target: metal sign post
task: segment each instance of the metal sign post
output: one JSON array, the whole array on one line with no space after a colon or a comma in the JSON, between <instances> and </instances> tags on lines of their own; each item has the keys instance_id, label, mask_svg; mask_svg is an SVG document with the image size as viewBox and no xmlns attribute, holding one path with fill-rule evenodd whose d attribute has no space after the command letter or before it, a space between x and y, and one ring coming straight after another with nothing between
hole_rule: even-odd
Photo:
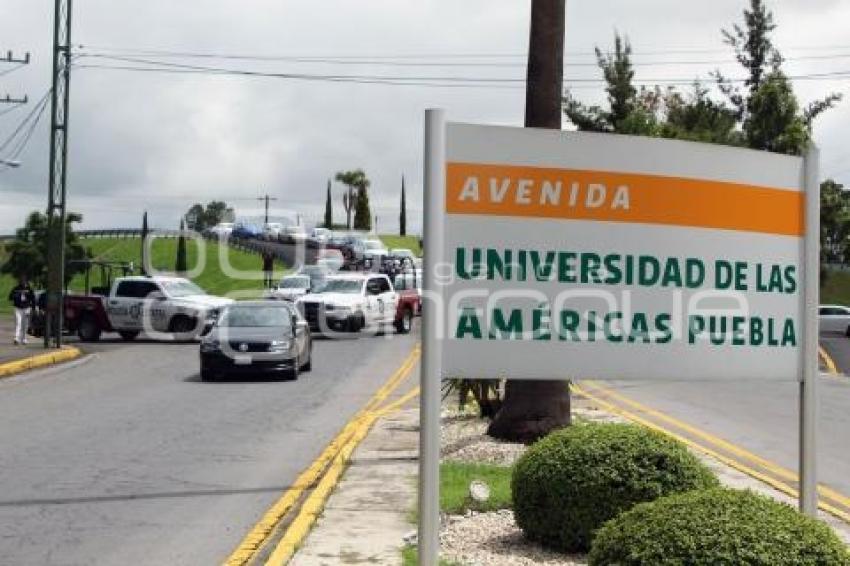
<instances>
[{"instance_id":1,"label":"metal sign post","mask_svg":"<svg viewBox=\"0 0 850 566\"><path fill-rule=\"evenodd\" d=\"M814 146L806 153L804 168L805 173L804 186L806 194L805 208L804 269L805 273L803 300L804 326L802 379L800 385L799 428L799 473L800 477L799 490L799 505L800 511L813 517L817 515L818 502L817 485L817 436L818 414L818 383L819 375L817 358L818 342L818 330L817 311L819 302L820 232L819 150Z\"/></svg>"},{"instance_id":2,"label":"metal sign post","mask_svg":"<svg viewBox=\"0 0 850 566\"><path fill-rule=\"evenodd\" d=\"M446 154L445 111L438 109L426 110L425 121L424 197L424 254L422 350L420 382L421 391L420 404L419 517L418 548L420 566L437 566L439 557L439 534L440 520L439 501L440 419L442 364L441 307L436 277L438 266L442 263L443 249L443 219L445 207L445 158Z\"/></svg>"}]
</instances>

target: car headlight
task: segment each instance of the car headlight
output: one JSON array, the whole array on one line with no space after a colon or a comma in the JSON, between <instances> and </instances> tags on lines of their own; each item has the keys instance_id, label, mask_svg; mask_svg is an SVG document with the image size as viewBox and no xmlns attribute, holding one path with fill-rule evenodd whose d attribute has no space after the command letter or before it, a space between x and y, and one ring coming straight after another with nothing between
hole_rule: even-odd
<instances>
[{"instance_id":1,"label":"car headlight","mask_svg":"<svg viewBox=\"0 0 850 566\"><path fill-rule=\"evenodd\" d=\"M201 352L214 352L220 350L220 344L219 340L203 340L200 345Z\"/></svg>"},{"instance_id":2,"label":"car headlight","mask_svg":"<svg viewBox=\"0 0 850 566\"><path fill-rule=\"evenodd\" d=\"M209 320L216 321L220 313L220 310L216 308L212 308L214 309L208 309L206 312L206 319Z\"/></svg>"},{"instance_id":3,"label":"car headlight","mask_svg":"<svg viewBox=\"0 0 850 566\"><path fill-rule=\"evenodd\" d=\"M283 352L289 350L291 343L287 340L273 340L269 345L269 352Z\"/></svg>"}]
</instances>

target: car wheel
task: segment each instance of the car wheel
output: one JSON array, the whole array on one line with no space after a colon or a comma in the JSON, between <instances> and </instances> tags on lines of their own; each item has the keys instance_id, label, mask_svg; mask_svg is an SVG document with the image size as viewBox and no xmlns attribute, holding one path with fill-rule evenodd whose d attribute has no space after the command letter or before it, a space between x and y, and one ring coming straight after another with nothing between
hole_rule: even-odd
<instances>
[{"instance_id":1,"label":"car wheel","mask_svg":"<svg viewBox=\"0 0 850 566\"><path fill-rule=\"evenodd\" d=\"M299 368L303 371L308 372L312 370L312 344L310 344L307 349L307 361Z\"/></svg>"},{"instance_id":2,"label":"car wheel","mask_svg":"<svg viewBox=\"0 0 850 566\"><path fill-rule=\"evenodd\" d=\"M353 317L349 319L349 331L356 333L361 331L365 326L365 317L362 313L358 313Z\"/></svg>"},{"instance_id":3,"label":"car wheel","mask_svg":"<svg viewBox=\"0 0 850 566\"><path fill-rule=\"evenodd\" d=\"M124 341L131 341L138 337L140 333L139 331L119 331L119 334Z\"/></svg>"},{"instance_id":4,"label":"car wheel","mask_svg":"<svg viewBox=\"0 0 850 566\"><path fill-rule=\"evenodd\" d=\"M85 342L95 342L99 340L101 334L101 330L94 319L91 315L86 315L81 320L77 332L80 339Z\"/></svg>"},{"instance_id":5,"label":"car wheel","mask_svg":"<svg viewBox=\"0 0 850 566\"><path fill-rule=\"evenodd\" d=\"M850 337L850 326L848 326L845 332L845 336Z\"/></svg>"},{"instance_id":6,"label":"car wheel","mask_svg":"<svg viewBox=\"0 0 850 566\"><path fill-rule=\"evenodd\" d=\"M299 368L297 361L295 365L291 370L288 370L285 374L285 378L288 380L294 381L298 379L299 373Z\"/></svg>"},{"instance_id":7,"label":"car wheel","mask_svg":"<svg viewBox=\"0 0 850 566\"><path fill-rule=\"evenodd\" d=\"M215 380L215 374L211 370L207 368L201 367L200 371L200 375L201 381L206 382L210 382Z\"/></svg>"},{"instance_id":8,"label":"car wheel","mask_svg":"<svg viewBox=\"0 0 850 566\"><path fill-rule=\"evenodd\" d=\"M192 332L195 326L191 318L183 315L178 315L170 320L169 327L170 332L174 334L186 334Z\"/></svg>"},{"instance_id":9,"label":"car wheel","mask_svg":"<svg viewBox=\"0 0 850 566\"><path fill-rule=\"evenodd\" d=\"M413 312L411 308L405 308L400 320L396 321L395 325L397 333L402 334L407 334L411 331L413 322Z\"/></svg>"}]
</instances>

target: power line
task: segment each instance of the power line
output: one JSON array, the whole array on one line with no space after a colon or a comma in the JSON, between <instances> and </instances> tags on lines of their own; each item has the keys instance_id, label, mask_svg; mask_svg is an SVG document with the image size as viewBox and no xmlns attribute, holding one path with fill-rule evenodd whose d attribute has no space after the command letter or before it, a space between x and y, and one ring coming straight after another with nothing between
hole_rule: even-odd
<instances>
[{"instance_id":1,"label":"power line","mask_svg":"<svg viewBox=\"0 0 850 566\"><path fill-rule=\"evenodd\" d=\"M13 105L9 108L0 111L0 116L10 113L18 109L23 107L24 105L23 103L19 103Z\"/></svg>"},{"instance_id":2,"label":"power line","mask_svg":"<svg viewBox=\"0 0 850 566\"><path fill-rule=\"evenodd\" d=\"M16 66L4 71L0 72L0 76L4 76L13 72L30 63L30 54L28 51L23 58L18 58L14 57L13 53L10 49L4 57L0 57L0 63L12 63L17 64ZM27 95L22 98L12 98L8 93L4 98L0 98L0 104L4 103L9 104L25 104L29 101Z\"/></svg>"},{"instance_id":3,"label":"power line","mask_svg":"<svg viewBox=\"0 0 850 566\"><path fill-rule=\"evenodd\" d=\"M149 55L164 55L190 57L274 60L285 58L350 60L363 59L373 60L460 59L496 59L527 58L527 53L522 52L504 53L485 52L453 53L439 52L423 53L375 54L317 55L313 56L299 55L255 55L189 51L149 48L135 48L116 46L93 45L77 44L74 48L121 53L143 53ZM728 53L730 48L701 48L687 47L658 50L642 50L639 45L632 44L632 48L637 52L648 55L696 54L721 53ZM788 51L850 50L850 45L830 45L826 46L804 46L790 47ZM565 50L565 57L595 55L595 50L579 51Z\"/></svg>"},{"instance_id":4,"label":"power line","mask_svg":"<svg viewBox=\"0 0 850 566\"><path fill-rule=\"evenodd\" d=\"M523 86L517 86L494 84L489 85L472 83L443 83L416 81L407 79L399 80L386 80L328 79L321 77L291 77L270 73L236 73L224 70L212 70L208 71L166 68L125 66L126 65L106 65L87 64L74 66L78 69L96 69L143 72L182 74L197 74L215 76L249 75L256 77L279 78L287 78L325 82L401 86L413 86L451 88L523 89Z\"/></svg>"},{"instance_id":5,"label":"power line","mask_svg":"<svg viewBox=\"0 0 850 566\"><path fill-rule=\"evenodd\" d=\"M309 56L287 55L261 55L214 53L144 49L137 50L125 49L112 51L129 55L153 56L166 58L239 60L269 62L287 62L297 64L319 64L357 66L419 67L520 68L526 67L526 62L493 62L469 61L459 62L450 60L446 61L421 61L402 56ZM734 58L719 59L687 60L660 60L644 61L637 59L631 63L636 67L671 66L684 66L738 64ZM850 52L825 55L812 55L783 58L785 62L838 60L850 58ZM595 62L565 62L564 67L576 67L597 68L599 63ZM79 57L111 57L108 49L101 53L97 51L81 53ZM507 56L460 55L452 58L503 58ZM432 57L438 60L442 57Z\"/></svg>"},{"instance_id":6,"label":"power line","mask_svg":"<svg viewBox=\"0 0 850 566\"><path fill-rule=\"evenodd\" d=\"M12 133L0 146L0 153L9 146L18 135L30 122L37 113L41 113L46 105L52 89L48 89L48 90L37 103L35 107L27 114Z\"/></svg>"},{"instance_id":7,"label":"power line","mask_svg":"<svg viewBox=\"0 0 850 566\"><path fill-rule=\"evenodd\" d=\"M525 78L495 77L444 76L415 76L393 75L285 73L189 64L130 57L98 56L91 55L100 59L132 64L119 66L95 65L79 65L85 68L100 68L133 71L163 71L214 74L315 81L427 86L447 86L455 84L466 86L493 86L524 85ZM825 80L850 78L850 69L830 72L788 75L788 80ZM680 86L694 84L695 78L654 78L636 82L636 86L648 86L657 85ZM605 85L604 79L594 78L576 78L564 81L571 89L578 85ZM743 83L746 78L729 78L728 83Z\"/></svg>"},{"instance_id":8,"label":"power line","mask_svg":"<svg viewBox=\"0 0 850 566\"><path fill-rule=\"evenodd\" d=\"M3 70L5 71L0 72L0 77L10 74L26 66L26 64L24 63L20 63L15 66L9 69Z\"/></svg>"},{"instance_id":9,"label":"power line","mask_svg":"<svg viewBox=\"0 0 850 566\"><path fill-rule=\"evenodd\" d=\"M13 149L7 159L10 160L16 160L21 155L31 139L36 128L47 107L47 100L45 99L34 119L31 122L27 131L21 140Z\"/></svg>"}]
</instances>

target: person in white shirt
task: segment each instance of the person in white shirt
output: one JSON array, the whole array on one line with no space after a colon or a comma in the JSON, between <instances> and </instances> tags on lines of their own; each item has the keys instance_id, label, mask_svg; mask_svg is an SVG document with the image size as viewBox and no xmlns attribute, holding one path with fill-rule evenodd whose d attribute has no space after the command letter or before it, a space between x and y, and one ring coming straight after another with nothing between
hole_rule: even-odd
<instances>
[{"instance_id":1,"label":"person in white shirt","mask_svg":"<svg viewBox=\"0 0 850 566\"><path fill-rule=\"evenodd\" d=\"M27 344L27 333L30 314L32 309L35 305L35 295L26 278L21 278L17 286L12 289L8 298L13 303L15 311L15 327L14 344Z\"/></svg>"}]
</instances>

